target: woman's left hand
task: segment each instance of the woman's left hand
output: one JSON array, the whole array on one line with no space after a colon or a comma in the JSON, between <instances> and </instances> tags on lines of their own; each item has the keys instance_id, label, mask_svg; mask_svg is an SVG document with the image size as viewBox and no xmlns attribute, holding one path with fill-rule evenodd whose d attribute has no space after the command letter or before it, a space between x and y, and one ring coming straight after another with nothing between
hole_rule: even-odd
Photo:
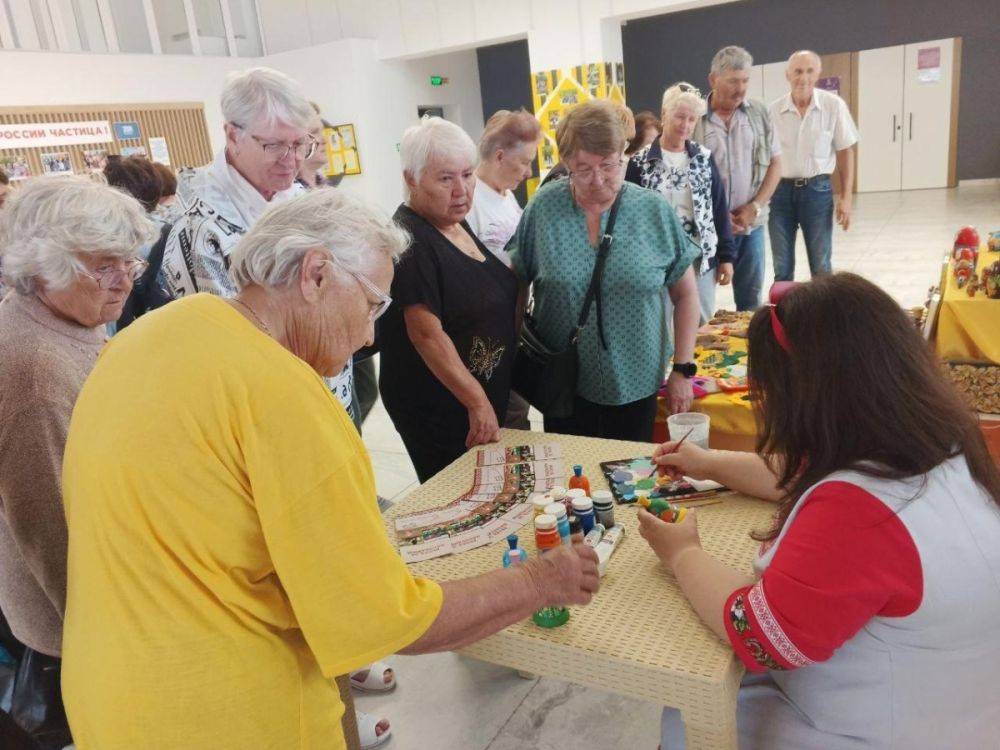
<instances>
[{"instance_id":1,"label":"woman's left hand","mask_svg":"<svg viewBox=\"0 0 1000 750\"><path fill-rule=\"evenodd\" d=\"M732 263L725 262L727 263L719 263L716 272L716 280L719 285L729 285L732 280L734 272L734 267Z\"/></svg>"},{"instance_id":2,"label":"woman's left hand","mask_svg":"<svg viewBox=\"0 0 1000 750\"><path fill-rule=\"evenodd\" d=\"M486 401L468 409L469 425L470 425L466 440L466 447L470 449L474 446L499 441L499 426L497 418L491 403Z\"/></svg>"},{"instance_id":3,"label":"woman's left hand","mask_svg":"<svg viewBox=\"0 0 1000 750\"><path fill-rule=\"evenodd\" d=\"M693 387L691 381L678 372L672 371L668 377L666 384L667 394L667 403L670 414L675 414L689 411L693 398Z\"/></svg>"},{"instance_id":4,"label":"woman's left hand","mask_svg":"<svg viewBox=\"0 0 1000 750\"><path fill-rule=\"evenodd\" d=\"M639 508L638 513L640 535L645 539L659 559L672 571L674 564L685 550L701 548L698 530L696 509L689 509L683 520L676 523L668 523L661 520L643 508Z\"/></svg>"}]
</instances>

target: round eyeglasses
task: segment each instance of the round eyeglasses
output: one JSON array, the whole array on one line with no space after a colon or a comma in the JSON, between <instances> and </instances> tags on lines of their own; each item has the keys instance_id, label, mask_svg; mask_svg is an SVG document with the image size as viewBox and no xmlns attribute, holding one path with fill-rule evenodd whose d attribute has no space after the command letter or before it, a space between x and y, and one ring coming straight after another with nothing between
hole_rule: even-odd
<instances>
[{"instance_id":1,"label":"round eyeglasses","mask_svg":"<svg viewBox=\"0 0 1000 750\"><path fill-rule=\"evenodd\" d=\"M103 290L114 288L127 278L132 284L139 280L148 267L148 263L140 259L133 259L126 262L124 268L104 267L97 269L93 273L81 272L82 275L97 282L99 287Z\"/></svg>"}]
</instances>

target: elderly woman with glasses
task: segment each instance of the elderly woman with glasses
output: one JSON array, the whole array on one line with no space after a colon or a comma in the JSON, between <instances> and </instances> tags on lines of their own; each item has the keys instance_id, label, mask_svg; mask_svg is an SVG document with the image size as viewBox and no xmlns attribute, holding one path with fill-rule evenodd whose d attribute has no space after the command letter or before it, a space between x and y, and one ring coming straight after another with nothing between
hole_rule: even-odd
<instances>
[{"instance_id":1,"label":"elderly woman with glasses","mask_svg":"<svg viewBox=\"0 0 1000 750\"><path fill-rule=\"evenodd\" d=\"M574 413L568 417L545 417L545 431L648 442L652 437L657 394L673 349L674 366L667 383L669 409L673 412L686 411L692 399L693 353L699 316L697 291L691 265L701 252L683 229L670 205L660 194L623 181L623 151L626 139L616 105L606 101L593 101L575 107L558 125L557 140L561 158L569 170L569 179L555 181L541 189L527 207L509 247L515 270L524 285L534 287L533 317L539 336L554 350L564 349L577 323L613 206L617 203L617 214L605 265L590 314L578 342L579 370ZM674 304L673 317L676 349L672 345L664 310L664 288Z\"/></svg>"},{"instance_id":2,"label":"elderly woman with glasses","mask_svg":"<svg viewBox=\"0 0 1000 750\"><path fill-rule=\"evenodd\" d=\"M112 340L80 395L67 443L64 482L69 539L69 585L65 636L64 692L69 719L78 747L120 750L284 748L336 750L345 746L340 724L343 707L333 678L393 652L421 653L459 648L522 619L543 605L586 603L598 586L595 553L579 544L523 566L441 585L412 576L388 538L377 506L371 464L359 434L318 376L336 373L355 350L373 341L373 320L386 309L394 262L410 239L388 217L338 190L313 190L267 212L231 254L237 296L193 295L146 315Z\"/></svg>"},{"instance_id":3,"label":"elderly woman with glasses","mask_svg":"<svg viewBox=\"0 0 1000 750\"><path fill-rule=\"evenodd\" d=\"M139 202L121 192L83 177L29 179L11 198L0 215L0 252L5 282L12 289L0 304L0 591L0 605L16 644L0 638L7 650L20 653L19 673L14 685L11 714L46 747L62 747L70 742L59 690L66 583L67 535L60 484L64 446L75 401L106 340L104 324L116 320L144 263L136 257L141 246L157 235Z\"/></svg>"},{"instance_id":4,"label":"elderly woman with glasses","mask_svg":"<svg viewBox=\"0 0 1000 750\"><path fill-rule=\"evenodd\" d=\"M707 322L715 312L716 284L729 285L733 276L736 254L731 228L725 188L710 149L691 140L696 124L706 111L707 105L696 88L686 83L680 83L666 89L662 102L662 135L631 158L626 171L626 180L662 193L674 209L691 239L701 247L701 255L694 265L699 297L702 324Z\"/></svg>"},{"instance_id":5,"label":"elderly woman with glasses","mask_svg":"<svg viewBox=\"0 0 1000 750\"><path fill-rule=\"evenodd\" d=\"M511 270L478 239L465 220L472 206L476 182L477 147L460 127L439 118L426 118L405 132L400 148L408 199L396 212L395 219L411 233L413 239L398 268L392 289L397 304L388 314L380 333L381 358L380 387L384 404L402 438L421 482L425 481L473 446L497 440L508 402L512 362L516 344L515 315L518 282Z\"/></svg>"}]
</instances>

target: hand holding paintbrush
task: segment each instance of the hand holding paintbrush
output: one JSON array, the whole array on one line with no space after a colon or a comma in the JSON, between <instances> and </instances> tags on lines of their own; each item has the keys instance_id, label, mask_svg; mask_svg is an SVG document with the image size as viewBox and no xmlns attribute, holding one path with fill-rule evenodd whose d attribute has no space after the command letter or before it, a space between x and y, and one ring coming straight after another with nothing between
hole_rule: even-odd
<instances>
[{"instance_id":1,"label":"hand holding paintbrush","mask_svg":"<svg viewBox=\"0 0 1000 750\"><path fill-rule=\"evenodd\" d=\"M653 452L652 461L657 473L666 473L674 480L686 476L696 479L707 479L707 460L710 452L693 444L685 444L686 439L693 431L693 427L676 443L665 443L656 447Z\"/></svg>"}]
</instances>

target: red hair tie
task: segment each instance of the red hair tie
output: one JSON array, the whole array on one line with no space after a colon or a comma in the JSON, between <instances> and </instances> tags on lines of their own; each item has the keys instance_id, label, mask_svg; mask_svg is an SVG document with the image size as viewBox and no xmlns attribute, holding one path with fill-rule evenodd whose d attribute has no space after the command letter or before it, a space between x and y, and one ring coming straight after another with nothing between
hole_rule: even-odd
<instances>
[{"instance_id":1,"label":"red hair tie","mask_svg":"<svg viewBox=\"0 0 1000 750\"><path fill-rule=\"evenodd\" d=\"M792 346L785 329L776 311L777 306L791 289L799 285L799 282L789 281L782 281L773 283L769 293L769 298L770 316L773 334L777 342L786 353L792 354Z\"/></svg>"}]
</instances>

